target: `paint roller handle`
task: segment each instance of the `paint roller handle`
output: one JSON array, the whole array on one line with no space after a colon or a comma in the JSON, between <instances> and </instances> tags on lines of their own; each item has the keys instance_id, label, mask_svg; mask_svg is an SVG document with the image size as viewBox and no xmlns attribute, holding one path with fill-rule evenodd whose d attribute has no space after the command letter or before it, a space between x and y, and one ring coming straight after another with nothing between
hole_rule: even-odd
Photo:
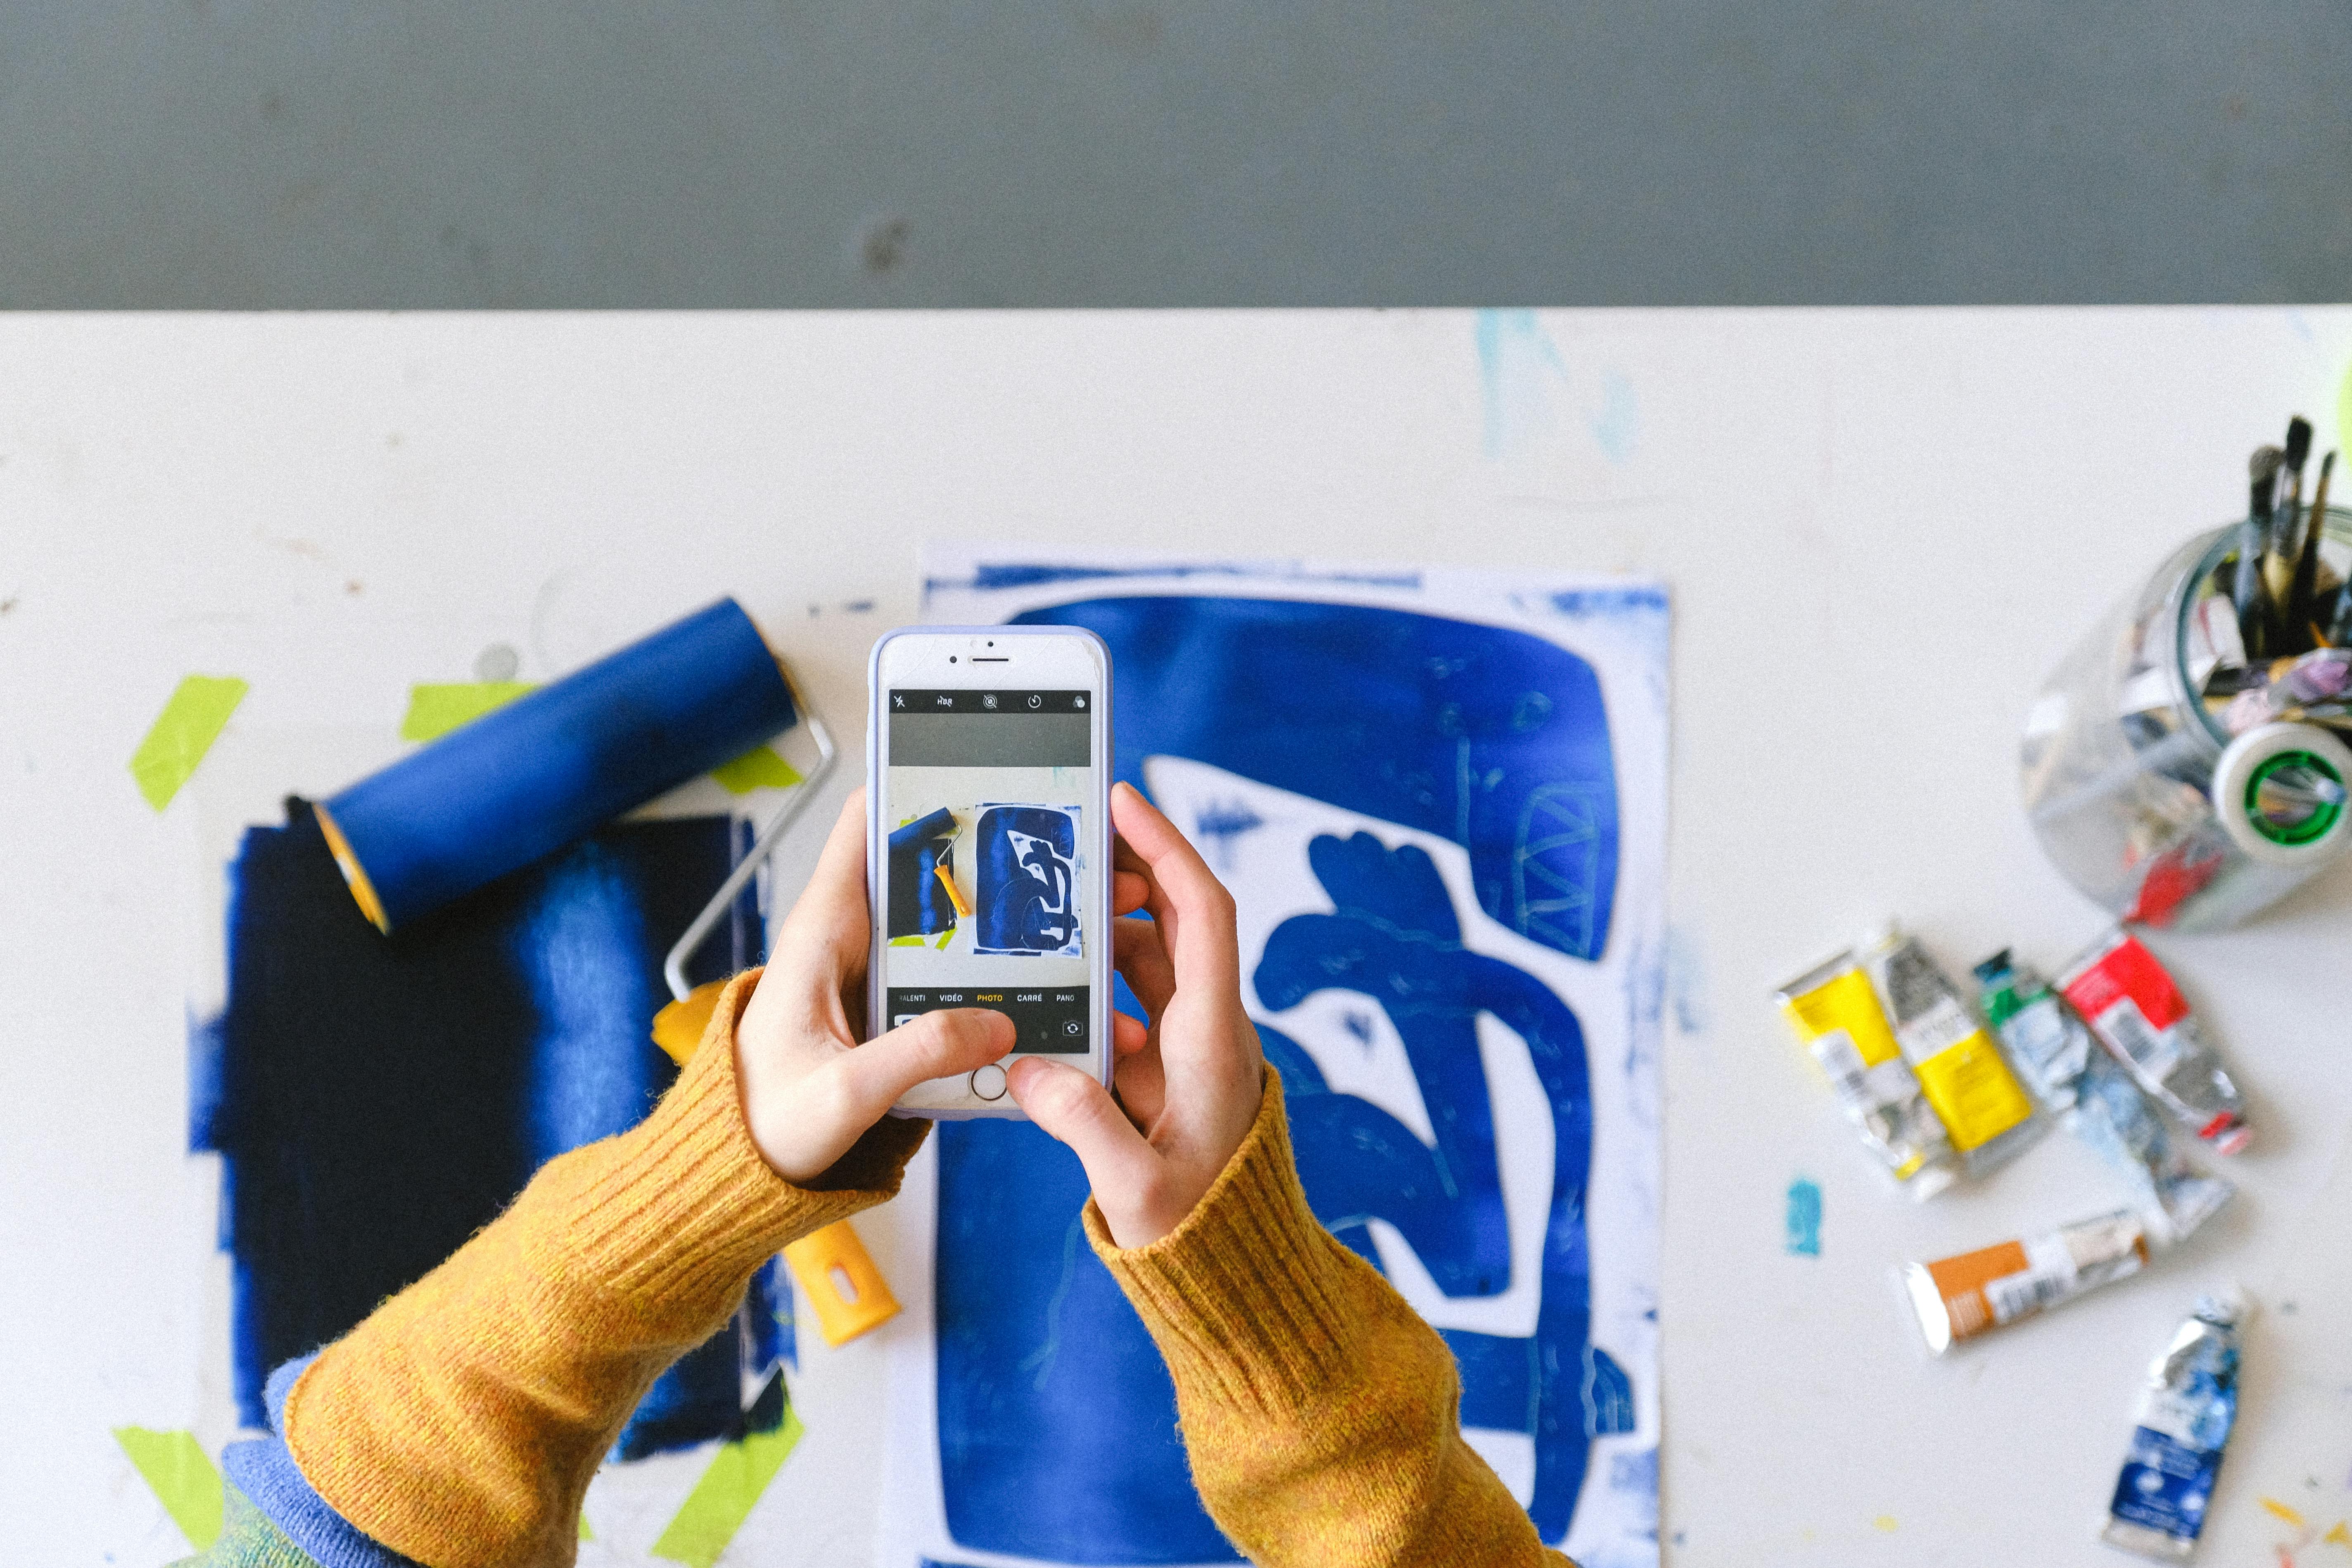
<instances>
[{"instance_id":1,"label":"paint roller handle","mask_svg":"<svg viewBox=\"0 0 2352 1568\"><path fill-rule=\"evenodd\" d=\"M816 796L817 789L835 764L836 750L824 723L791 679L789 672L783 672L787 686L818 750L818 758L753 846L667 953L664 967L664 978L676 1001L686 1002L692 991L685 973L686 965L725 916L745 886L773 853L795 820Z\"/></svg>"}]
</instances>

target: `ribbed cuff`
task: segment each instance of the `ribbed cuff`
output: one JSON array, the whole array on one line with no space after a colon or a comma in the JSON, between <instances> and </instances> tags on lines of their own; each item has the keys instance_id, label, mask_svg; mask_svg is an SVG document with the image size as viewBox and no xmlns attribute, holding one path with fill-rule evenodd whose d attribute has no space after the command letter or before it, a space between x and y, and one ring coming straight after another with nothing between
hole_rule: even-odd
<instances>
[{"instance_id":1,"label":"ribbed cuff","mask_svg":"<svg viewBox=\"0 0 2352 1568\"><path fill-rule=\"evenodd\" d=\"M1268 1066L1256 1121L1209 1191L1173 1232L1145 1247L1118 1248L1091 1198L1083 1214L1089 1239L1158 1343L1178 1384L1230 1405L1264 1412L1294 1411L1345 1375L1352 1312L1347 1274L1364 1266L1334 1239L1311 1212L1296 1172L1278 1073Z\"/></svg>"},{"instance_id":2,"label":"ribbed cuff","mask_svg":"<svg viewBox=\"0 0 2352 1568\"><path fill-rule=\"evenodd\" d=\"M640 1127L550 1161L503 1215L421 1280L387 1302L293 1379L278 1426L299 1476L349 1526L394 1551L440 1568L491 1568L571 1562L579 1500L596 1464L661 1368L726 1322L754 1268L789 1242L891 1196L928 1124L889 1124L870 1133L811 1189L787 1183L768 1167L752 1142L739 1098L736 1029L759 975L741 974L724 990L700 1046L676 1084Z\"/></svg>"},{"instance_id":3,"label":"ribbed cuff","mask_svg":"<svg viewBox=\"0 0 2352 1568\"><path fill-rule=\"evenodd\" d=\"M871 1131L830 1170L805 1188L785 1181L767 1165L749 1132L737 1079L736 1030L761 972L754 969L730 982L688 1065L651 1116L626 1134L552 1161L534 1184L533 1197L562 1210L562 1224L535 1231L537 1260L560 1278L593 1283L599 1295L625 1297L646 1306L724 1310L759 1264L794 1239L892 1197L929 1124L889 1121Z\"/></svg>"}]
</instances>

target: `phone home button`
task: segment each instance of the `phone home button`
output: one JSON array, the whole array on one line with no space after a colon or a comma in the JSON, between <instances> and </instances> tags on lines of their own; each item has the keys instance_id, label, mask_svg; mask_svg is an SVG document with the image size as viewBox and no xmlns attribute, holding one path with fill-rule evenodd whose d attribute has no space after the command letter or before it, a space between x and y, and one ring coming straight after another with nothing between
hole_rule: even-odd
<instances>
[{"instance_id":1,"label":"phone home button","mask_svg":"<svg viewBox=\"0 0 2352 1568\"><path fill-rule=\"evenodd\" d=\"M1003 1068L995 1064L988 1064L971 1073L970 1085L971 1092L978 1098L986 1101L993 1101L1003 1098L1007 1088L1007 1077Z\"/></svg>"}]
</instances>

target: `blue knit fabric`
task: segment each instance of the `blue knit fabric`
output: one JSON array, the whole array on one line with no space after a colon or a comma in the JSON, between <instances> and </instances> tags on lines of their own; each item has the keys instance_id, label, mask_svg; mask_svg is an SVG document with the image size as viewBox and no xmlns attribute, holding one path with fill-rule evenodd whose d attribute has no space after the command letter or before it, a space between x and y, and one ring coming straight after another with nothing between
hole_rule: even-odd
<instances>
[{"instance_id":1,"label":"blue knit fabric","mask_svg":"<svg viewBox=\"0 0 2352 1568\"><path fill-rule=\"evenodd\" d=\"M373 1540L336 1512L304 1479L279 1435L229 1446L222 1455L226 1474L289 1539L324 1568L421 1568L418 1563ZM274 1431L282 1435L284 1402L294 1383L316 1355L284 1363L268 1378L265 1397Z\"/></svg>"}]
</instances>

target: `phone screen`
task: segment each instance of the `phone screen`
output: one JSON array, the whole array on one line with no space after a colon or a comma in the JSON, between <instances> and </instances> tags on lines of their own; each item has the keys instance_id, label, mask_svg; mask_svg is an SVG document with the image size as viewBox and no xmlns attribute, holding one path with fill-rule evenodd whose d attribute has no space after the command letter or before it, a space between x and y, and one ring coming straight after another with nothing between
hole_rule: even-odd
<instances>
[{"instance_id":1,"label":"phone screen","mask_svg":"<svg viewBox=\"0 0 2352 1568\"><path fill-rule=\"evenodd\" d=\"M1003 1013L1015 1024L1022 1053L1086 1053L1089 1047L1090 958L1107 935L1106 911L1090 909L1088 834L1103 828L1087 818L1097 809L1092 695L1084 689L937 689L892 687L883 694L887 737L883 967L886 1027L896 1027L932 1009L978 1006Z\"/></svg>"}]
</instances>

